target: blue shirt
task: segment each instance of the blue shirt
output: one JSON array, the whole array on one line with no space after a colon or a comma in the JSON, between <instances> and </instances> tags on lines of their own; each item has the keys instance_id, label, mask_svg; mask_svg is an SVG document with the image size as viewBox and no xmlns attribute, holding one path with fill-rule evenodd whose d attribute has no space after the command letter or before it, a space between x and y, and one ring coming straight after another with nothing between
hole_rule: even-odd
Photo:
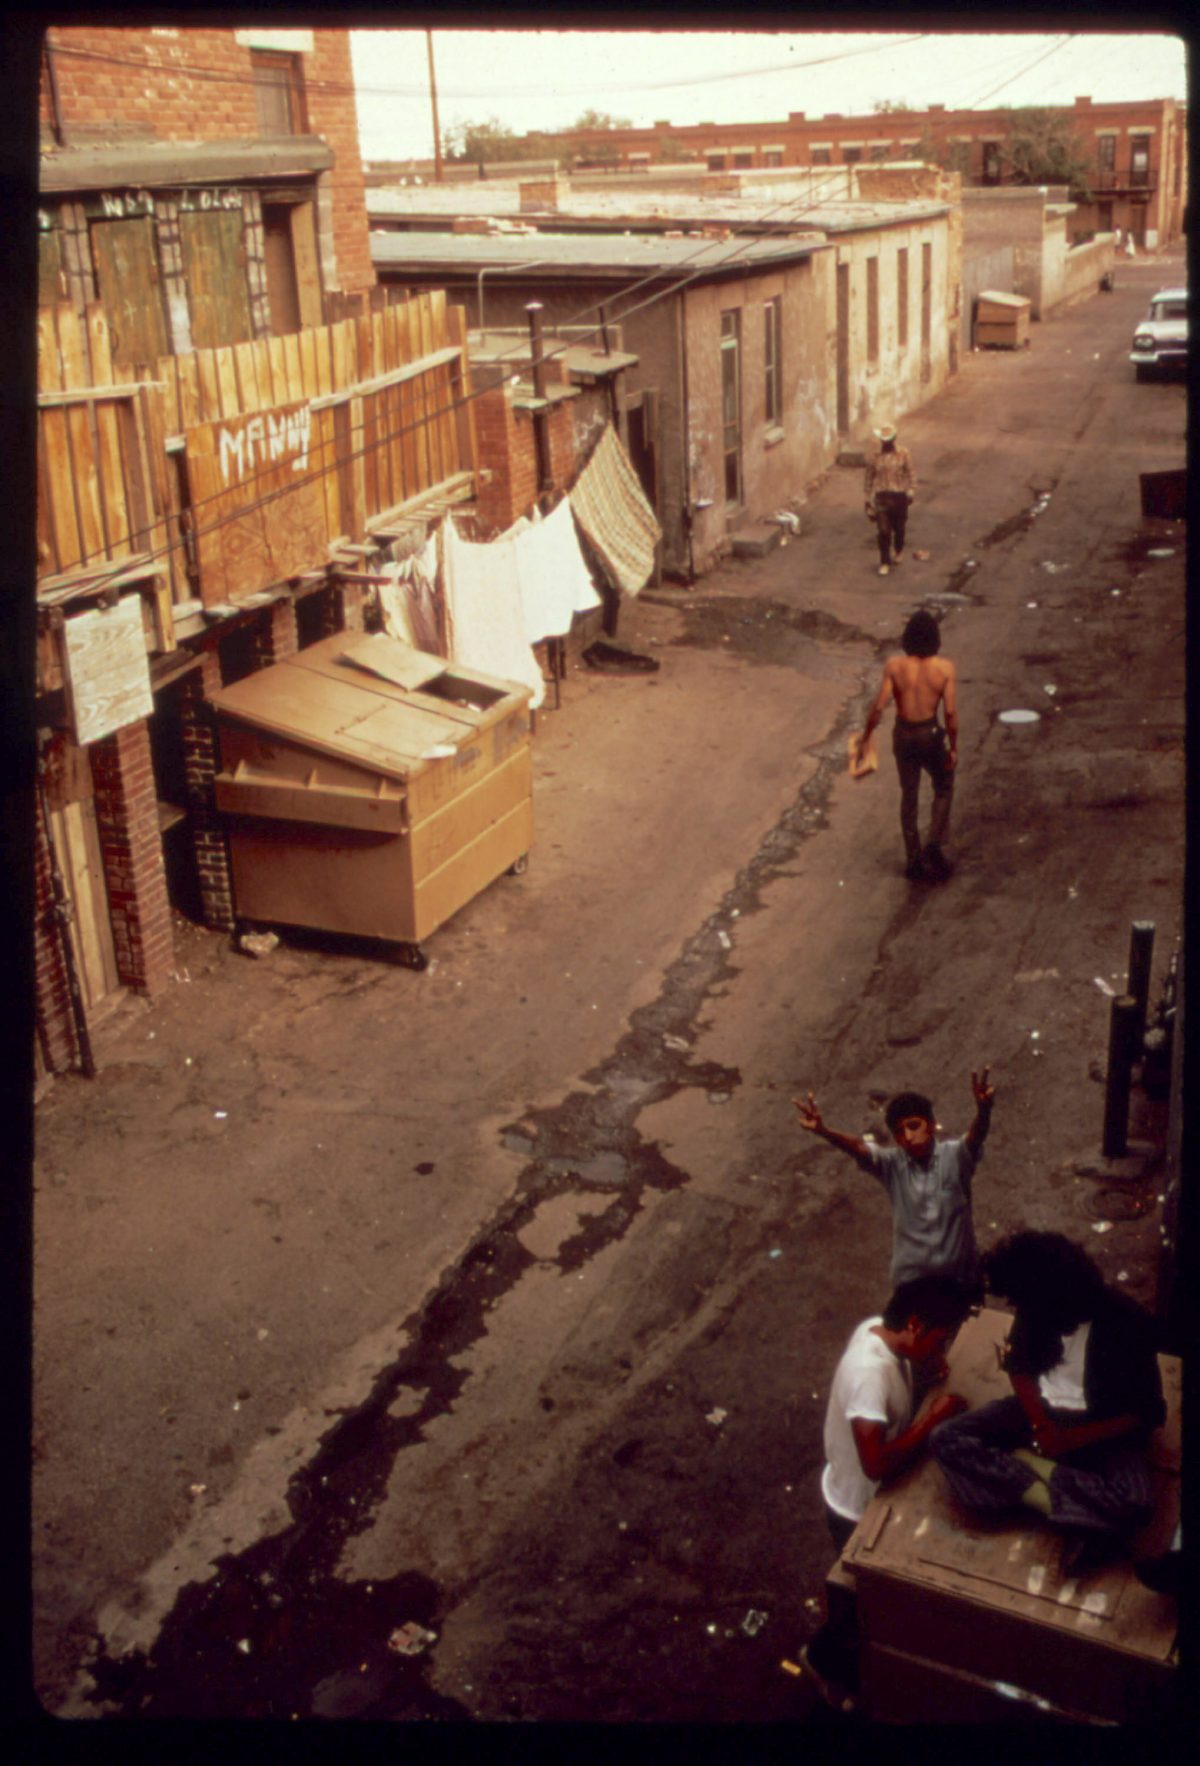
<instances>
[{"instance_id":1,"label":"blue shirt","mask_svg":"<svg viewBox=\"0 0 1200 1766\"><path fill-rule=\"evenodd\" d=\"M935 1140L928 1164L921 1164L899 1147L880 1148L868 1142L868 1167L878 1177L890 1199L893 1213L893 1245L891 1271L892 1287L925 1274L944 1274L968 1284L977 1278L978 1264L971 1209L971 1180L978 1160L964 1139Z\"/></svg>"}]
</instances>

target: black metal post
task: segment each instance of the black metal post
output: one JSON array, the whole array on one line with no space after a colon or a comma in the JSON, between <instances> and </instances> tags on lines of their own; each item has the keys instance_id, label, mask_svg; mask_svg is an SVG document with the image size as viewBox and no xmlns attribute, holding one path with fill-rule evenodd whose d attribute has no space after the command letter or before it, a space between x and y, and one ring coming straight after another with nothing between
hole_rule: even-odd
<instances>
[{"instance_id":1,"label":"black metal post","mask_svg":"<svg viewBox=\"0 0 1200 1766\"><path fill-rule=\"evenodd\" d=\"M539 407L533 413L534 429L539 481L539 500L546 497L553 488L546 429L544 403L546 396L546 383L541 324L542 303L534 301L527 304L525 309L528 315L532 358L532 377L535 400L539 401Z\"/></svg>"},{"instance_id":2,"label":"black metal post","mask_svg":"<svg viewBox=\"0 0 1200 1766\"><path fill-rule=\"evenodd\" d=\"M1131 1078L1137 1043L1137 1001L1129 994L1113 998L1111 1008L1102 1151L1105 1158L1121 1158L1126 1152Z\"/></svg>"},{"instance_id":3,"label":"black metal post","mask_svg":"<svg viewBox=\"0 0 1200 1766\"><path fill-rule=\"evenodd\" d=\"M1135 1058L1140 1056L1145 1029L1150 983L1152 957L1156 925L1149 921L1134 921L1131 925L1130 951L1128 967L1127 994L1137 1002Z\"/></svg>"}]
</instances>

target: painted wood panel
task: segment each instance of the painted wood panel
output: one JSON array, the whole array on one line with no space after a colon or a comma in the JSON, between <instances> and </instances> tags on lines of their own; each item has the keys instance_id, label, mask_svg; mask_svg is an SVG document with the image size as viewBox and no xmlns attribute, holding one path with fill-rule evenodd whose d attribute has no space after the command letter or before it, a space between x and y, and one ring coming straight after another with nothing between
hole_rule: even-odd
<instances>
[{"instance_id":1,"label":"painted wood panel","mask_svg":"<svg viewBox=\"0 0 1200 1766\"><path fill-rule=\"evenodd\" d=\"M239 210L183 213L180 217L180 232L193 345L198 349L239 343L251 339L252 333L243 239L243 219Z\"/></svg>"},{"instance_id":2,"label":"painted wood panel","mask_svg":"<svg viewBox=\"0 0 1200 1766\"><path fill-rule=\"evenodd\" d=\"M85 746L154 712L140 598L135 594L120 600L115 607L88 612L65 620L63 637L68 687L76 741Z\"/></svg>"},{"instance_id":3,"label":"painted wood panel","mask_svg":"<svg viewBox=\"0 0 1200 1766\"><path fill-rule=\"evenodd\" d=\"M143 217L91 223L90 240L100 297L108 318L112 362L128 366L155 362L168 352L168 340L152 220Z\"/></svg>"}]
</instances>

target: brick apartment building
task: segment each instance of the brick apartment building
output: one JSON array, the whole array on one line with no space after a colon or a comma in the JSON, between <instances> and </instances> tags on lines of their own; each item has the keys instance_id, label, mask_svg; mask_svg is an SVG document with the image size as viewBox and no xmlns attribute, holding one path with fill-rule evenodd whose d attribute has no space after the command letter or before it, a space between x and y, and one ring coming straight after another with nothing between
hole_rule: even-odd
<instances>
[{"instance_id":1,"label":"brick apartment building","mask_svg":"<svg viewBox=\"0 0 1200 1766\"><path fill-rule=\"evenodd\" d=\"M330 634L363 626L363 571L380 550L365 520L444 490L438 472L490 531L526 511L542 487L535 426L506 385L480 399L480 428L494 471L476 476L476 428L462 407L436 417L467 372L454 311L412 302L391 322L372 270L347 31L239 27L53 28L45 36L40 94L37 689L39 788L34 832L36 1053L38 1077L85 1062L89 1035L128 990L153 996L169 984L176 965L172 911L220 930L235 923L226 840L212 785L219 761L212 693ZM304 541L302 562L238 562L240 588L231 593L206 561L191 439L207 427L299 404L343 436L336 465L319 468L317 508L336 511ZM411 383L437 429L436 447L395 441L420 492L375 450L355 460L355 425L385 430L384 400L408 399ZM128 629L140 603L140 629L124 654L122 698L107 699L103 656L76 672L71 651L110 614ZM576 460L568 413L539 417L553 487L566 488Z\"/></svg>"},{"instance_id":2,"label":"brick apartment building","mask_svg":"<svg viewBox=\"0 0 1200 1766\"><path fill-rule=\"evenodd\" d=\"M850 165L885 160L934 159L961 173L965 184L980 186L1013 182L1005 146L1019 109L958 110L935 104L921 110L850 116L833 112L812 119L801 111L790 112L784 120L720 124L674 125L664 120L646 128L565 130L559 139L569 146L577 166L608 166L628 172L671 160L702 164L712 171L746 171L764 168ZM1121 228L1150 250L1172 242L1182 233L1187 200L1187 108L1172 98L1097 104L1088 97L1077 97L1071 109L1061 111L1090 166L1091 203L1080 204L1073 227L1076 234Z\"/></svg>"},{"instance_id":3,"label":"brick apartment building","mask_svg":"<svg viewBox=\"0 0 1200 1766\"><path fill-rule=\"evenodd\" d=\"M322 320L328 295L372 286L348 31L154 27L138 30L89 27L53 27L44 40L40 103L42 148L39 226L41 299L103 302L110 319L118 362L153 361L166 354L290 332Z\"/></svg>"}]
</instances>

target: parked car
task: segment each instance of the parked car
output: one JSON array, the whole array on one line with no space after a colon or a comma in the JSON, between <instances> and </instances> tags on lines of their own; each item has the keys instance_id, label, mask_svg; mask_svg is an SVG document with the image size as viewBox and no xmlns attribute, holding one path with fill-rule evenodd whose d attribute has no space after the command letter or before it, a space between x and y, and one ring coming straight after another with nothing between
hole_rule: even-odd
<instances>
[{"instance_id":1,"label":"parked car","mask_svg":"<svg viewBox=\"0 0 1200 1766\"><path fill-rule=\"evenodd\" d=\"M1146 317L1139 322L1133 340L1130 359L1135 365L1137 379L1141 381L1149 378L1156 369L1174 366L1186 366L1188 351L1188 294L1185 286L1160 290L1153 298Z\"/></svg>"}]
</instances>

